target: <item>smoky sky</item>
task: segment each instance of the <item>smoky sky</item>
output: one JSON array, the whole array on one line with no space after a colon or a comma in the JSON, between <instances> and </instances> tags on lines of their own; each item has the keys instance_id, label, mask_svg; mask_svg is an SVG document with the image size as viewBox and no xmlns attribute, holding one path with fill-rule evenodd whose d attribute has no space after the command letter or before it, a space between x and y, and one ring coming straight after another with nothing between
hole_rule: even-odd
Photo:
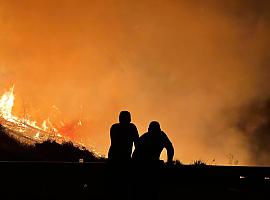
<instances>
[{"instance_id":1,"label":"smoky sky","mask_svg":"<svg viewBox=\"0 0 270 200\"><path fill-rule=\"evenodd\" d=\"M239 129L239 133L243 135L248 148L250 161L252 164L265 165L270 165L270 156L269 158L270 147L269 143L270 139L270 98L266 99L257 99L248 103L248 104L243 105L234 111L237 116L234 118L236 119L232 125L238 129Z\"/></svg>"},{"instance_id":2,"label":"smoky sky","mask_svg":"<svg viewBox=\"0 0 270 200\"><path fill-rule=\"evenodd\" d=\"M105 1L61 0L33 1L0 0L0 84L2 92L14 82L16 99L14 113L18 115L25 113L38 120L49 118L56 124L62 121L67 123L78 119L82 120L83 126L74 133L76 139L106 155L109 145L109 129L112 123L117 122L119 112L124 109L132 112L132 121L136 124L141 135L146 131L150 121L157 119L175 146L175 157L186 163L199 159L209 162L215 159L216 164L228 164L230 154L242 164L259 164L270 163L266 156L256 158L257 151L262 151L265 156L269 149L266 144L261 142L259 131L256 129L251 136L246 127L251 123L248 116L253 116L253 110L249 108L258 107L257 103L266 102L270 97L270 69L269 65L270 31L270 6L268 1L243 0L199 1L150 0L146 1ZM258 148L252 144L254 140ZM259 113L264 113L264 107ZM266 136L269 131L263 131Z\"/></svg>"}]
</instances>

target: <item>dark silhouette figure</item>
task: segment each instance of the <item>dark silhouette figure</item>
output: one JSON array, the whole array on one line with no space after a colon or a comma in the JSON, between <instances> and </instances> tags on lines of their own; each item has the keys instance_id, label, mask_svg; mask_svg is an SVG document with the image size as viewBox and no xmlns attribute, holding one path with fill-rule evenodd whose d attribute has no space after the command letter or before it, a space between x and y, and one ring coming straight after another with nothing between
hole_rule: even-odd
<instances>
[{"instance_id":1,"label":"dark silhouette figure","mask_svg":"<svg viewBox=\"0 0 270 200\"><path fill-rule=\"evenodd\" d=\"M149 126L148 131L148 132L144 134L140 137L137 145L135 149L132 157L134 161L145 162L158 162L160 159L160 155L164 147L167 151L167 160L168 162L172 162L174 154L174 150L173 146L171 142L165 133L161 130L160 125L157 121L152 121Z\"/></svg>"},{"instance_id":2,"label":"dark silhouette figure","mask_svg":"<svg viewBox=\"0 0 270 200\"><path fill-rule=\"evenodd\" d=\"M172 163L173 158L174 154L174 149L172 144L166 134L162 131L158 122L152 121L149 126L148 132L144 134L140 137L137 145L133 153L132 158L136 168L132 171L137 171L133 178L134 182L133 192L136 199L144 200L151 200L158 199L160 189L161 190L164 179L162 171L163 166L163 162L160 161L160 155L164 147L167 151L167 159L168 163Z\"/></svg>"},{"instance_id":3,"label":"dark silhouette figure","mask_svg":"<svg viewBox=\"0 0 270 200\"><path fill-rule=\"evenodd\" d=\"M131 122L131 116L129 112L127 111L121 111L119 117L119 123L113 124L110 130L111 145L109 150L108 157L109 161L123 161L123 162L132 160L131 159L132 149L134 143L135 147L136 147L139 136L136 126L132 123Z\"/></svg>"}]
</instances>

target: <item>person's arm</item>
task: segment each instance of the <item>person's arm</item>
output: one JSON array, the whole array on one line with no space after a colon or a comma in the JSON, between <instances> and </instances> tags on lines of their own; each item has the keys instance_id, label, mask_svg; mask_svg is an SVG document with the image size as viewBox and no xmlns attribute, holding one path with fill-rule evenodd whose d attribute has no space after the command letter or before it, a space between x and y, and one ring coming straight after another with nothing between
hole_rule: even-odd
<instances>
[{"instance_id":1,"label":"person's arm","mask_svg":"<svg viewBox=\"0 0 270 200\"><path fill-rule=\"evenodd\" d=\"M111 142L112 144L112 140L113 136L112 137L113 133L113 126L111 126L110 131L110 136Z\"/></svg>"},{"instance_id":2,"label":"person's arm","mask_svg":"<svg viewBox=\"0 0 270 200\"><path fill-rule=\"evenodd\" d=\"M114 133L114 125L112 125L110 129L110 140L111 144L108 152L108 160L111 160L113 155L112 155L113 153L112 150L113 152L112 148L114 141L113 143L114 139L114 135L113 137Z\"/></svg>"},{"instance_id":3,"label":"person's arm","mask_svg":"<svg viewBox=\"0 0 270 200\"><path fill-rule=\"evenodd\" d=\"M111 126L110 131L110 135L111 145L112 145L116 142L114 141L118 138L114 138L116 137L116 125L115 124Z\"/></svg>"},{"instance_id":4,"label":"person's arm","mask_svg":"<svg viewBox=\"0 0 270 200\"><path fill-rule=\"evenodd\" d=\"M139 136L138 131L135 125L134 126L134 145L136 149L139 139Z\"/></svg>"},{"instance_id":5,"label":"person's arm","mask_svg":"<svg viewBox=\"0 0 270 200\"><path fill-rule=\"evenodd\" d=\"M164 134L165 143L164 147L166 148L167 152L167 162L171 162L173 161L174 153L174 148L171 142L165 133Z\"/></svg>"},{"instance_id":6,"label":"person's arm","mask_svg":"<svg viewBox=\"0 0 270 200\"><path fill-rule=\"evenodd\" d=\"M171 142L169 143L168 144L166 148L167 152L167 162L172 162L173 160L174 153L174 149L172 143Z\"/></svg>"}]
</instances>

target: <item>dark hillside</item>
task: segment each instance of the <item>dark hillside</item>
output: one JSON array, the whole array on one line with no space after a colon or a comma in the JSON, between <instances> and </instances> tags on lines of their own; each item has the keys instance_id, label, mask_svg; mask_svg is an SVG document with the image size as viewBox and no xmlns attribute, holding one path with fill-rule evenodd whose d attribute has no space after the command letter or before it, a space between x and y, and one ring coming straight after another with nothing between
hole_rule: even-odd
<instances>
[{"instance_id":1,"label":"dark hillside","mask_svg":"<svg viewBox=\"0 0 270 200\"><path fill-rule=\"evenodd\" d=\"M5 199L100 199L141 199L165 199L163 200L186 199L266 199L270 192L270 180L268 179L270 174L270 168L252 167L236 167L214 166L199 167L191 165L186 165L175 167L171 167L165 166L159 170L152 170L122 165L116 168L112 168L108 164L100 162L91 163L49 162L0 162L1 179L0 186L0 191L3 196L9 196Z\"/></svg>"},{"instance_id":2,"label":"dark hillside","mask_svg":"<svg viewBox=\"0 0 270 200\"><path fill-rule=\"evenodd\" d=\"M92 152L83 147L79 147L75 146L72 142L65 142L61 144L51 140L48 140L41 143L37 143L34 145L29 145L25 143L21 142L12 136L12 131L0 125L0 160L3 161L57 161L74 162L78 162L80 158L86 161L104 161L104 159L97 156Z\"/></svg>"},{"instance_id":3,"label":"dark hillside","mask_svg":"<svg viewBox=\"0 0 270 200\"><path fill-rule=\"evenodd\" d=\"M0 126L0 173L1 177L0 186L0 194L8 199L125 199L130 200L141 199L169 199L247 199L251 198L256 199L267 199L270 193L270 168L266 167L249 167L217 166L209 166L202 163L191 165L183 165L176 161L173 165L162 164L147 166L138 166L125 163L114 165L105 162L105 158L98 157L92 152L84 148L80 148L75 146L70 142L59 144L54 141L47 141L33 145L27 145L12 137L8 129ZM79 159L83 159L84 163L78 163Z\"/></svg>"}]
</instances>

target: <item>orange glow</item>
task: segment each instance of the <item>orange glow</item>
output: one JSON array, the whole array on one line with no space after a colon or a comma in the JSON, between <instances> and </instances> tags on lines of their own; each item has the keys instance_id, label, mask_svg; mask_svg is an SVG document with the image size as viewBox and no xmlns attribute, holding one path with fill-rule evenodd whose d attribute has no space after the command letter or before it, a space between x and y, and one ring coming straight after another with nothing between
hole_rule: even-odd
<instances>
[{"instance_id":1,"label":"orange glow","mask_svg":"<svg viewBox=\"0 0 270 200\"><path fill-rule=\"evenodd\" d=\"M269 16L270 4L265 1L225 0L216 1L172 0L163 1L159 0L135 1L119 0L98 1L74 0L59 1L55 0L28 0L20 1L0 0L0 93L11 83L16 84L16 103L12 108L11 104L14 100L11 95L13 91L9 90L0 102L2 116L11 121L16 119L36 129L31 137L43 138L43 131L61 135L94 147L102 154L107 155L110 143L109 130L112 124L117 122L120 110L129 110L132 115L132 122L137 126L140 136L146 131L151 120L160 121L161 126L175 146L175 157L186 164L200 158L206 162L215 160L216 164L229 164L231 153L240 164L257 164L251 156L252 147L248 143L245 131L234 126L239 114L236 109L257 99L270 99L269 63L270 41L270 20ZM248 129L255 130L260 123L254 122ZM269 152L264 155L270 164ZM80 126L79 120L84 123Z\"/></svg>"},{"instance_id":2,"label":"orange glow","mask_svg":"<svg viewBox=\"0 0 270 200\"><path fill-rule=\"evenodd\" d=\"M72 121L66 124L62 124L62 128L61 126L58 130L59 133L63 133L62 134L67 136L73 140L76 138L74 134L78 128L82 126L82 122L79 120L80 121L75 120L73 121Z\"/></svg>"},{"instance_id":3,"label":"orange glow","mask_svg":"<svg viewBox=\"0 0 270 200\"><path fill-rule=\"evenodd\" d=\"M8 91L3 94L0 100L0 115L1 119L0 121L2 125L14 131L18 131L23 134L30 139L37 142L41 142L48 139L52 139L58 141L56 142L60 142L67 141L73 139L71 136L75 131L77 127L82 125L81 121L77 122L76 124L72 123L68 126L64 126L57 130L51 122L49 118L42 121L41 125L39 126L36 121L26 118L21 118L17 117L12 114L12 110L14 105L15 96L14 95L14 85ZM66 135L64 137L62 133Z\"/></svg>"}]
</instances>

